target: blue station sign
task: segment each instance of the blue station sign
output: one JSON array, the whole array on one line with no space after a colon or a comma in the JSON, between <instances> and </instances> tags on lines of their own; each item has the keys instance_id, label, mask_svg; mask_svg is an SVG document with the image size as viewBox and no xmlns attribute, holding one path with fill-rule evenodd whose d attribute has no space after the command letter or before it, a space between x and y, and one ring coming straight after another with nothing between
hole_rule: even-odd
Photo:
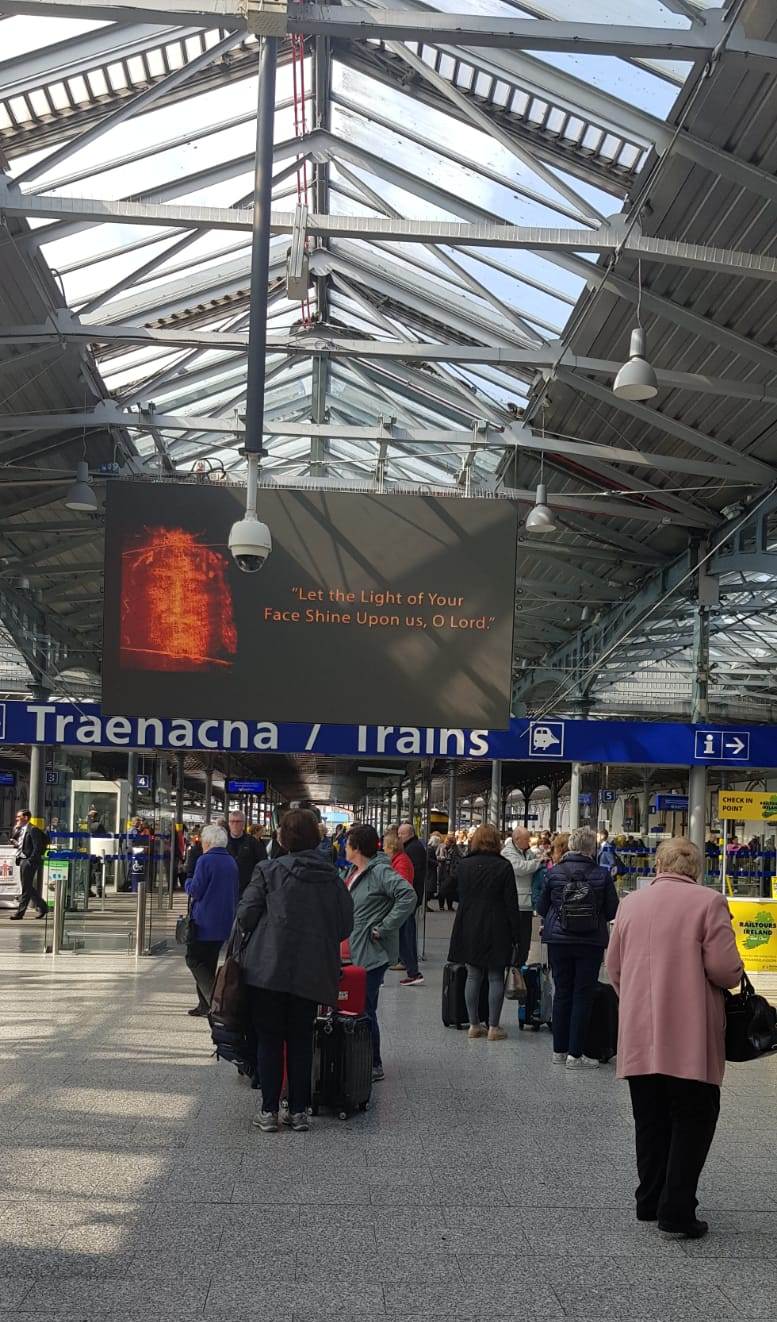
<instances>
[{"instance_id":1,"label":"blue station sign","mask_svg":"<svg viewBox=\"0 0 777 1322\"><path fill-rule=\"evenodd\" d=\"M321 723L278 723L266 720L194 719L104 715L96 703L0 701L0 744L45 744L55 747L219 751L365 757L529 760L619 765L688 766L696 764L777 768L777 741L774 728L766 725L743 728L703 727L685 723L559 719L513 719L507 731L393 725L329 725Z\"/></svg>"}]
</instances>

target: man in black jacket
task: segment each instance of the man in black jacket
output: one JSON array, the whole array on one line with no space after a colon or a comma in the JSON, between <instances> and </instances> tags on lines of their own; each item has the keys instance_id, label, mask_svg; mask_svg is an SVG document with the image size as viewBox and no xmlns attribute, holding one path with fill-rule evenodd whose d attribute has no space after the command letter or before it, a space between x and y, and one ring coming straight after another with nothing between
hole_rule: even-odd
<instances>
[{"instance_id":1,"label":"man in black jacket","mask_svg":"<svg viewBox=\"0 0 777 1322\"><path fill-rule=\"evenodd\" d=\"M409 857L413 865L414 873L414 886L417 896L419 905L423 905L428 863L426 847L418 837L413 826L410 822L403 822L398 829L399 840L404 851Z\"/></svg>"},{"instance_id":2,"label":"man in black jacket","mask_svg":"<svg viewBox=\"0 0 777 1322\"><path fill-rule=\"evenodd\" d=\"M239 875L239 891L241 896L251 880L255 866L267 858L266 846L263 841L245 833L245 815L239 811L230 811L228 819L228 834L227 849L237 863Z\"/></svg>"},{"instance_id":3,"label":"man in black jacket","mask_svg":"<svg viewBox=\"0 0 777 1322\"><path fill-rule=\"evenodd\" d=\"M404 852L409 858L413 867L413 883L419 907L424 905L427 867L427 848L416 835L413 825L409 822L403 822L398 829L398 838ZM399 983L403 986L422 986L425 980L418 966L416 912L408 917L400 930L400 959L405 964L406 975Z\"/></svg>"},{"instance_id":4,"label":"man in black jacket","mask_svg":"<svg viewBox=\"0 0 777 1322\"><path fill-rule=\"evenodd\" d=\"M18 843L19 849L16 862L20 865L21 883L21 896L17 912L10 915L11 920L19 920L24 917L28 904L32 901L37 911L36 918L44 918L47 913L47 906L35 884L38 874L42 867L43 855L47 846L47 839L43 831L32 823L30 810L25 810L20 814L22 830Z\"/></svg>"}]
</instances>

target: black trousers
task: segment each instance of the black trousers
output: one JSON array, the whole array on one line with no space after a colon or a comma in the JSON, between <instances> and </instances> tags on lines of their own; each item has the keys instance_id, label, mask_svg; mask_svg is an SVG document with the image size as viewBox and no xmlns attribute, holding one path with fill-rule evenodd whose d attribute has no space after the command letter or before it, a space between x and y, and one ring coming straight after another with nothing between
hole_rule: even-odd
<instances>
[{"instance_id":1,"label":"black trousers","mask_svg":"<svg viewBox=\"0 0 777 1322\"><path fill-rule=\"evenodd\" d=\"M290 994L248 986L247 991L252 1021L257 1041L257 1064L262 1096L262 1108L265 1112L278 1113L283 1082L285 1048L289 1108L292 1114L306 1111L311 1102L314 1022L317 1008L316 1002Z\"/></svg>"},{"instance_id":2,"label":"black trousers","mask_svg":"<svg viewBox=\"0 0 777 1322\"><path fill-rule=\"evenodd\" d=\"M21 895L18 910L20 914L25 913L28 906L31 902L39 913L44 912L47 907L36 885L39 873L43 870L41 862L32 861L24 859L20 865Z\"/></svg>"},{"instance_id":3,"label":"black trousers","mask_svg":"<svg viewBox=\"0 0 777 1322\"><path fill-rule=\"evenodd\" d=\"M223 941L201 941L195 939L188 941L185 958L196 984L200 1007L209 1011L214 985L219 955Z\"/></svg>"},{"instance_id":4,"label":"black trousers","mask_svg":"<svg viewBox=\"0 0 777 1322\"><path fill-rule=\"evenodd\" d=\"M525 965L527 961L531 943L533 920L533 911L527 910L521 910L519 914L520 930L520 938L517 949L517 963L519 968Z\"/></svg>"},{"instance_id":5,"label":"black trousers","mask_svg":"<svg viewBox=\"0 0 777 1322\"><path fill-rule=\"evenodd\" d=\"M628 1078L636 1129L636 1151L640 1184L636 1194L638 1214L646 1218L656 1216L660 1222L683 1226L693 1222L697 1205L696 1190L714 1135L720 1109L720 1088L712 1084L662 1075L645 1075Z\"/></svg>"}]
</instances>

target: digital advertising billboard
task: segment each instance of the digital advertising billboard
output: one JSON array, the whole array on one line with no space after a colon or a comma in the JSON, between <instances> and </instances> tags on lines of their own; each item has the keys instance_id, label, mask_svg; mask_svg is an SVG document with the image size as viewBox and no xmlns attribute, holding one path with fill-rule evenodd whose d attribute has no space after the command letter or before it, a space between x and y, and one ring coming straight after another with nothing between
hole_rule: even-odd
<instances>
[{"instance_id":1,"label":"digital advertising billboard","mask_svg":"<svg viewBox=\"0 0 777 1322\"><path fill-rule=\"evenodd\" d=\"M504 729L509 724L517 530L516 509L509 501L271 489L259 491L259 518L269 526L274 548L261 572L244 574L231 559L227 544L231 525L244 516L245 491L236 487L119 481L107 485L106 546L102 708L106 713L323 722L333 724L376 723Z\"/></svg>"}]
</instances>

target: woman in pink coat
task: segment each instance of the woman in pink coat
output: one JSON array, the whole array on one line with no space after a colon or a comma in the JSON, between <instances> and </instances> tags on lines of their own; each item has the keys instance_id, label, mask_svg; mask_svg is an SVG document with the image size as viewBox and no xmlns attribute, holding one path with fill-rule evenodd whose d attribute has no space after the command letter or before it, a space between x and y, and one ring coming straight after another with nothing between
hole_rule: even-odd
<instances>
[{"instance_id":1,"label":"woman in pink coat","mask_svg":"<svg viewBox=\"0 0 777 1322\"><path fill-rule=\"evenodd\" d=\"M696 1188L714 1135L720 1107L720 1088L725 1066L725 1016L722 989L736 986L743 973L727 904L721 893L697 885L703 862L698 848L685 838L663 841L656 853L656 876L649 887L628 896L620 906L607 953L606 969L620 998L617 1074L629 1082L635 1123L638 1173L637 1219L657 1222L663 1232L697 1239L707 1233L707 1223L696 1219Z\"/></svg>"}]
</instances>

